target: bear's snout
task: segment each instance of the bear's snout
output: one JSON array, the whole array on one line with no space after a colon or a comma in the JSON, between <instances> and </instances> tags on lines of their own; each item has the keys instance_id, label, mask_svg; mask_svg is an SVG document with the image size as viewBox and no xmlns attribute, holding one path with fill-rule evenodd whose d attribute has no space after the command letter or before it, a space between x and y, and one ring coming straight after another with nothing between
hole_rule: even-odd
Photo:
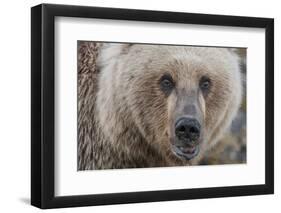
<instances>
[{"instance_id":1,"label":"bear's snout","mask_svg":"<svg viewBox=\"0 0 281 213\"><path fill-rule=\"evenodd\" d=\"M175 123L175 144L171 147L173 147L173 151L178 157L183 158L187 160L190 160L197 156L200 150L199 145L201 129L201 126L198 120L194 118L186 117L182 117L178 119L177 119Z\"/></svg>"},{"instance_id":2,"label":"bear's snout","mask_svg":"<svg viewBox=\"0 0 281 213\"><path fill-rule=\"evenodd\" d=\"M183 144L190 145L192 144L199 139L200 135L201 127L200 123L195 119L194 118L182 117L177 120L175 124L175 134L177 138L177 140L181 141Z\"/></svg>"}]
</instances>

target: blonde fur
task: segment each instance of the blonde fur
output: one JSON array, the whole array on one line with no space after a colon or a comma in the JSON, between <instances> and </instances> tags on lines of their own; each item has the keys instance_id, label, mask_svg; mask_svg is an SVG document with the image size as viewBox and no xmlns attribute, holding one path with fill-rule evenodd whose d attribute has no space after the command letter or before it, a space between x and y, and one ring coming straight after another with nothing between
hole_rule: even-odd
<instances>
[{"instance_id":1,"label":"blonde fur","mask_svg":"<svg viewBox=\"0 0 281 213\"><path fill-rule=\"evenodd\" d=\"M96 90L91 92L95 93L94 97L89 94L79 95L80 101L94 104L93 109L86 115L91 116L91 133L81 133L78 149L79 165L79 170L90 169L124 168L167 166L197 164L207 150L214 146L229 127L240 105L242 92L239 58L232 50L224 48L153 45L101 44L98 51L96 63L97 72L91 74L96 76ZM171 150L170 138L172 137L172 127L176 110L176 102L181 100L179 94L175 91L167 97L160 91L158 82L160 77L167 72L175 79L177 90L189 93L196 90L200 77L207 74L213 83L212 88L208 97L198 96L199 103L204 122L204 135L202 141L200 155L189 161L183 160L174 155ZM79 104L79 116L84 115L90 106ZM78 86L80 91L84 91L83 88L88 87L92 82ZM84 129L82 125L89 125L81 120L79 124L79 131Z\"/></svg>"}]
</instances>

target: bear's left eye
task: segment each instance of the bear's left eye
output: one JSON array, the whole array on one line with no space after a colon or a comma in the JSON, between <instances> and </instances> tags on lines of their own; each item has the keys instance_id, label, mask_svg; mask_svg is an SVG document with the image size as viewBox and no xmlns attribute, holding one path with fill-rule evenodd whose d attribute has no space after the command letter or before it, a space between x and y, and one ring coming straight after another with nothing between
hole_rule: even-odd
<instances>
[{"instance_id":1,"label":"bear's left eye","mask_svg":"<svg viewBox=\"0 0 281 213\"><path fill-rule=\"evenodd\" d=\"M209 78L204 76L204 77L201 78L199 84L201 90L205 91L209 90L210 86L211 86L211 82Z\"/></svg>"},{"instance_id":2,"label":"bear's left eye","mask_svg":"<svg viewBox=\"0 0 281 213\"><path fill-rule=\"evenodd\" d=\"M162 90L163 91L167 94L168 92L169 94L174 87L174 83L173 80L171 76L167 74L166 74L162 76L160 80L160 86Z\"/></svg>"}]
</instances>

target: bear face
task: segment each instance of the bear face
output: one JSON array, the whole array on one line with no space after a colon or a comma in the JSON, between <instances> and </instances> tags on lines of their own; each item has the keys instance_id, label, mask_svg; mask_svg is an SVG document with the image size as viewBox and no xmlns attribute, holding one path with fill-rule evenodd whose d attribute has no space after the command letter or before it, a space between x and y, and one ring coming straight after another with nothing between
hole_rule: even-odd
<instances>
[{"instance_id":1,"label":"bear face","mask_svg":"<svg viewBox=\"0 0 281 213\"><path fill-rule=\"evenodd\" d=\"M229 126L240 105L242 90L238 57L230 49L224 48L154 45L105 44L100 53L97 63L100 70L100 77L96 103L97 117L103 132L108 138L107 140L116 147L123 147L128 154L137 154L136 147L145 146L150 146L170 162L176 162L180 161L191 164L196 163L203 156L205 151L214 145Z\"/></svg>"}]
</instances>

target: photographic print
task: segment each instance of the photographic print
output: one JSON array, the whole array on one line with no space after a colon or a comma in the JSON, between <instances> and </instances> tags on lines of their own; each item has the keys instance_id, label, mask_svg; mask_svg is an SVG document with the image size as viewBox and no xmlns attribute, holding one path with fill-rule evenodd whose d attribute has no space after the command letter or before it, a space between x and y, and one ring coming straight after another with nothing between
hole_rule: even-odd
<instances>
[{"instance_id":1,"label":"photographic print","mask_svg":"<svg viewBox=\"0 0 281 213\"><path fill-rule=\"evenodd\" d=\"M89 41L77 41L78 84L78 146L77 154L78 170L118 169L181 166L236 164L246 163L247 134L246 123L246 86L247 48L175 45L101 42Z\"/></svg>"}]
</instances>

